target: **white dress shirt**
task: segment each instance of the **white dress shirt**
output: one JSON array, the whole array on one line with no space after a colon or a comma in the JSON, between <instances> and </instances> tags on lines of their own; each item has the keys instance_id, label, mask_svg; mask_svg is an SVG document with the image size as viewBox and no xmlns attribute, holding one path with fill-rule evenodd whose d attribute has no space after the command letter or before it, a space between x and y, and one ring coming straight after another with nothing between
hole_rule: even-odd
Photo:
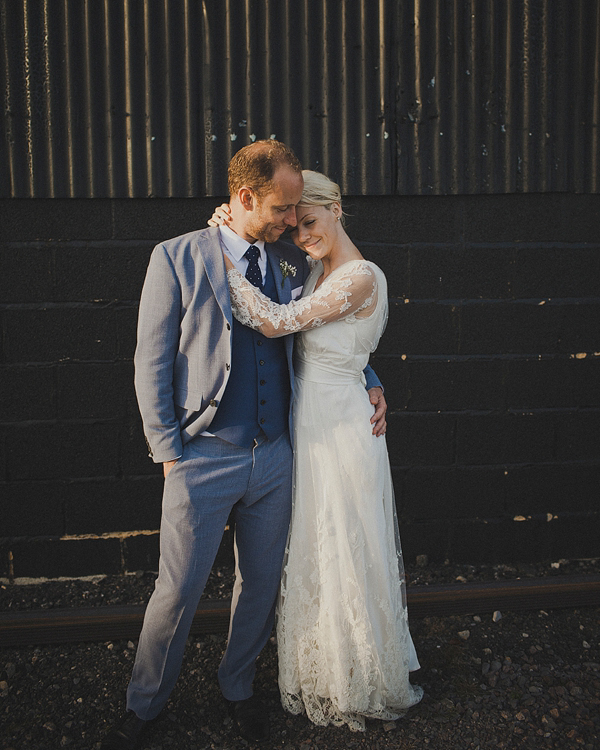
<instances>
[{"instance_id":1,"label":"white dress shirt","mask_svg":"<svg viewBox=\"0 0 600 750\"><path fill-rule=\"evenodd\" d=\"M262 280L264 285L267 268L267 255L264 245L264 241L260 240L250 243L238 235L231 229L225 225L221 225L219 228L221 235L221 239L227 255L234 265L237 270L245 276L248 264L248 260L244 256L251 244L258 248L260 252L258 263L262 276Z\"/></svg>"}]
</instances>

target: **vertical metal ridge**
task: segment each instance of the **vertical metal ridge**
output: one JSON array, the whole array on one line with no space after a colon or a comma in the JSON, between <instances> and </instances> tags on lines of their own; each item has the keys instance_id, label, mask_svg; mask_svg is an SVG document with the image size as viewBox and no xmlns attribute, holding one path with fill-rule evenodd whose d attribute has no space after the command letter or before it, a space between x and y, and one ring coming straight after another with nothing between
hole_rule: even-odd
<instances>
[{"instance_id":1,"label":"vertical metal ridge","mask_svg":"<svg viewBox=\"0 0 600 750\"><path fill-rule=\"evenodd\" d=\"M505 165L504 172L504 193L515 192L516 188L515 172L514 135L514 106L508 104L513 101L512 66L512 58L513 38L512 34L513 4L507 2L504 29L504 95L502 121L501 130L504 136L503 160Z\"/></svg>"},{"instance_id":2,"label":"vertical metal ridge","mask_svg":"<svg viewBox=\"0 0 600 750\"><path fill-rule=\"evenodd\" d=\"M385 0L379 0L378 6L377 27L378 52L377 61L378 76L377 76L379 108L378 117L381 124L382 138L378 139L379 151L378 158L381 166L379 176L379 183L377 192L385 192L387 185L393 185L392 163L390 157L390 132L389 115L386 104L389 100L390 93L387 84L390 75L386 53L386 26L384 22Z\"/></svg>"},{"instance_id":3,"label":"vertical metal ridge","mask_svg":"<svg viewBox=\"0 0 600 750\"><path fill-rule=\"evenodd\" d=\"M115 168L115 157L114 150L116 141L115 122L116 98L118 90L118 82L115 74L113 80L112 45L112 38L109 11L110 0L104 0L103 8L104 18L104 46L103 50L105 59L103 82L104 94L105 132L106 136L105 151L106 177L105 189L109 197L113 198L118 196Z\"/></svg>"},{"instance_id":4,"label":"vertical metal ridge","mask_svg":"<svg viewBox=\"0 0 600 750\"><path fill-rule=\"evenodd\" d=\"M23 7L22 29L23 33L24 79L26 113L25 120L26 155L27 165L27 186L26 197L33 197L37 194L34 188L34 174L33 119L32 92L31 73L31 48L29 30L29 2L25 0Z\"/></svg>"},{"instance_id":5,"label":"vertical metal ridge","mask_svg":"<svg viewBox=\"0 0 600 750\"><path fill-rule=\"evenodd\" d=\"M423 161L421 156L420 141L420 130L419 126L421 121L423 109L423 102L421 86L422 82L421 57L421 28L420 24L421 16L421 0L414 0L413 16L414 32L414 99L413 112L411 120L413 124L412 131L412 148L411 159L416 183L415 187L418 194L424 192L422 165Z\"/></svg>"},{"instance_id":6,"label":"vertical metal ridge","mask_svg":"<svg viewBox=\"0 0 600 750\"><path fill-rule=\"evenodd\" d=\"M143 40L145 50L143 72L143 81L144 105L143 114L144 126L143 130L145 159L146 185L146 193L149 197L155 194L154 185L154 174L152 152L152 142L154 126L153 100L152 96L153 92L152 84L159 85L159 79L153 79L153 63L156 52L151 37L149 12L151 0L143 0Z\"/></svg>"},{"instance_id":7,"label":"vertical metal ridge","mask_svg":"<svg viewBox=\"0 0 600 750\"><path fill-rule=\"evenodd\" d=\"M11 71L11 55L9 49L8 19L6 5L2 4L0 8L0 43L2 52L3 96L5 133L5 138L0 141L0 154L2 161L7 167L0 176L0 190L9 195L17 195L21 190L16 178L25 170L19 170L16 162L17 150L14 145L18 141L15 126L17 115L17 104L14 89L14 82L16 78L16 71Z\"/></svg>"},{"instance_id":8,"label":"vertical metal ridge","mask_svg":"<svg viewBox=\"0 0 600 750\"><path fill-rule=\"evenodd\" d=\"M452 32L451 36L453 43L452 64L452 80L448 90L453 93L457 99L450 108L450 114L448 126L450 132L443 130L444 136L450 144L452 162L448 192L455 194L463 191L462 177L463 173L462 166L461 141L460 136L461 132L460 113L462 109L458 100L460 88L459 82L461 73L460 39L459 34L459 8L462 0L454 0L452 12Z\"/></svg>"},{"instance_id":9,"label":"vertical metal ridge","mask_svg":"<svg viewBox=\"0 0 600 750\"><path fill-rule=\"evenodd\" d=\"M125 101L125 127L126 149L127 181L126 185L127 197L134 197L134 169L133 146L133 132L132 113L133 109L132 88L133 82L131 60L131 25L130 0L124 0L123 9L124 16L123 20L124 36L124 79Z\"/></svg>"},{"instance_id":10,"label":"vertical metal ridge","mask_svg":"<svg viewBox=\"0 0 600 750\"><path fill-rule=\"evenodd\" d=\"M89 197L96 197L95 162L95 146L93 126L93 120L91 115L92 107L92 65L91 56L92 52L91 33L90 0L84 0L83 5L82 31L83 41L82 67L83 73L83 90L82 95L85 106L83 111L84 133L82 140L84 153L85 173L85 180L88 185Z\"/></svg>"},{"instance_id":11,"label":"vertical metal ridge","mask_svg":"<svg viewBox=\"0 0 600 750\"><path fill-rule=\"evenodd\" d=\"M596 84L593 88L592 115L592 135L590 149L591 162L590 175L590 181L586 191L593 193L599 192L600 186L599 140L600 138L600 3L596 3L595 23L592 25L595 30L594 50L593 59L593 80Z\"/></svg>"}]
</instances>

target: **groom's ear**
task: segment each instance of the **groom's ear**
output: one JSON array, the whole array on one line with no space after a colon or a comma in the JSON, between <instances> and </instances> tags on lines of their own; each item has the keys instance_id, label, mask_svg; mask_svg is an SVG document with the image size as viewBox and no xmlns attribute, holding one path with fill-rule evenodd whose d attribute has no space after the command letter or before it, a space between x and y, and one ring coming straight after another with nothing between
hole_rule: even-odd
<instances>
[{"instance_id":1,"label":"groom's ear","mask_svg":"<svg viewBox=\"0 0 600 750\"><path fill-rule=\"evenodd\" d=\"M239 190L237 195L240 202L243 208L248 211L252 211L256 205L256 196L252 188L246 186L242 186Z\"/></svg>"}]
</instances>

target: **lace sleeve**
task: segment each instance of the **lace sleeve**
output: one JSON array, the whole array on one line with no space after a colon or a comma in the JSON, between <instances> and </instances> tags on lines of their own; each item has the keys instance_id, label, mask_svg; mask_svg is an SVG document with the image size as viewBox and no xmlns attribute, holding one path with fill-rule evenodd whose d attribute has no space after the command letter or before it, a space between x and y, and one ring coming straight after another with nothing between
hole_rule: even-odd
<instances>
[{"instance_id":1,"label":"lace sleeve","mask_svg":"<svg viewBox=\"0 0 600 750\"><path fill-rule=\"evenodd\" d=\"M375 308L377 301L377 280L373 271L365 261L353 261L342 266L331 274L314 293L284 305L277 304L263 294L236 270L227 271L233 315L243 324L256 330L268 337L278 337L323 325L327 323L353 316L368 317Z\"/></svg>"}]
</instances>

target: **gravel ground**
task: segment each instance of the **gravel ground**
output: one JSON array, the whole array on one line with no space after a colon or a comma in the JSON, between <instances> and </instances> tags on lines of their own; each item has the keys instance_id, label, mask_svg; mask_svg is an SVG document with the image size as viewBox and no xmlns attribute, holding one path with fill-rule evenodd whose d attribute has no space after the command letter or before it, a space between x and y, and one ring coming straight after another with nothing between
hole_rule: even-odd
<instances>
[{"instance_id":1,"label":"gravel ground","mask_svg":"<svg viewBox=\"0 0 600 750\"><path fill-rule=\"evenodd\" d=\"M573 610L505 612L495 622L493 616L434 617L411 621L411 630L423 668L411 678L425 689L425 699L398 722L369 721L366 734L354 734L344 727L315 727L303 717L288 716L280 707L276 684L276 648L273 638L260 657L255 689L271 708L272 739L262 747L292 750L392 748L445 750L473 748L600 748L600 606ZM123 711L124 695L134 659L136 642L121 641L0 649L0 747L6 750L48 750L61 747L98 749L100 738ZM152 750L239 749L249 745L236 737L216 684L216 670L225 646L224 633L190 639L181 676L165 710L149 731L142 747ZM0 587L0 611L61 607L145 603L154 583L152 573L132 576L29 584L5 584ZM414 566L408 570L411 585L600 572L598 560L522 566ZM230 595L231 571L225 568L213 572L206 594L213 599Z\"/></svg>"}]
</instances>

